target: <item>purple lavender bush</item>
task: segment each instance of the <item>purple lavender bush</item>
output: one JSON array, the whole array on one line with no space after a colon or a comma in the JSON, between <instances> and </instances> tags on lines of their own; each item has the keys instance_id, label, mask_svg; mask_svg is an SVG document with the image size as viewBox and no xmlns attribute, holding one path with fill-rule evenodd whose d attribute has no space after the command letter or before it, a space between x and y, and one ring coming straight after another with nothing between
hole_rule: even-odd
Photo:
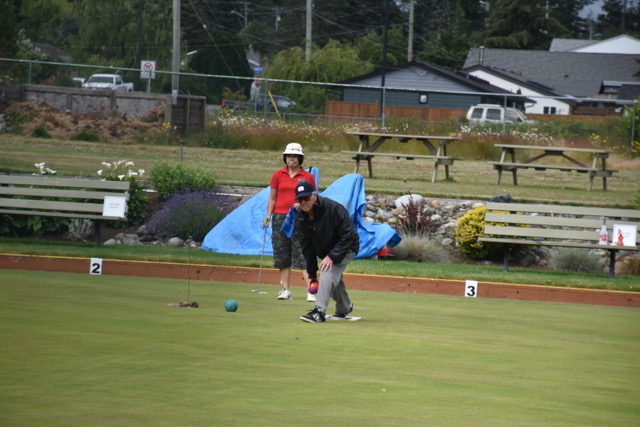
<instances>
[{"instance_id":1,"label":"purple lavender bush","mask_svg":"<svg viewBox=\"0 0 640 427\"><path fill-rule=\"evenodd\" d=\"M208 232L229 213L235 208L236 199L207 191L188 192L178 193L171 197L164 205L162 209L153 214L146 226L149 231L159 236L168 237L179 237L183 239L191 238L197 241L202 241Z\"/></svg>"}]
</instances>

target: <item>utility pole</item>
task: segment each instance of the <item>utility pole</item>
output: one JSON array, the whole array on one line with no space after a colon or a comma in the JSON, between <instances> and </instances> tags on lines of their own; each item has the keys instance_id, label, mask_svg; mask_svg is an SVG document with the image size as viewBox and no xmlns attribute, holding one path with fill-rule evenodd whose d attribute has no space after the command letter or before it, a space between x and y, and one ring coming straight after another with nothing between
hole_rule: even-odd
<instances>
[{"instance_id":1,"label":"utility pole","mask_svg":"<svg viewBox=\"0 0 640 427\"><path fill-rule=\"evenodd\" d=\"M408 39L407 54L407 62L411 62L413 58L413 48L414 26L414 0L410 0L409 17Z\"/></svg>"},{"instance_id":2,"label":"utility pole","mask_svg":"<svg viewBox=\"0 0 640 427\"><path fill-rule=\"evenodd\" d=\"M138 17L137 40L137 50L136 67L141 65L142 58L142 50L143 28L143 17L145 4L145 0L139 0L138 9Z\"/></svg>"},{"instance_id":3,"label":"utility pole","mask_svg":"<svg viewBox=\"0 0 640 427\"><path fill-rule=\"evenodd\" d=\"M172 64L172 103L176 104L179 91L179 81L180 61L180 0L173 0L173 41Z\"/></svg>"},{"instance_id":4,"label":"utility pole","mask_svg":"<svg viewBox=\"0 0 640 427\"><path fill-rule=\"evenodd\" d=\"M312 0L306 0L306 25L305 48L305 61L309 62L311 58L312 42Z\"/></svg>"}]
</instances>

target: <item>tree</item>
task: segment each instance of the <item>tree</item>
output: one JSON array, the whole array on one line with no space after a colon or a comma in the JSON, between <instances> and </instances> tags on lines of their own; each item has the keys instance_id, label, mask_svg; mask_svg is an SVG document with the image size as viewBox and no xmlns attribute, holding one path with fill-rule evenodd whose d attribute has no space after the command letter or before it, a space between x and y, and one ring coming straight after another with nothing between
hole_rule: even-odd
<instances>
[{"instance_id":1,"label":"tree","mask_svg":"<svg viewBox=\"0 0 640 427\"><path fill-rule=\"evenodd\" d=\"M553 37L567 33L567 29L546 10L546 0L496 0L492 5L489 18L489 27L483 32L484 44L488 47L518 49L547 50Z\"/></svg>"},{"instance_id":2,"label":"tree","mask_svg":"<svg viewBox=\"0 0 640 427\"><path fill-rule=\"evenodd\" d=\"M197 51L189 63L189 67L196 73L219 75L244 76L248 77L252 75L243 50L236 47L242 46L242 42L235 35L218 30L212 33L207 45L201 46ZM244 90L247 96L249 92L250 80L236 79L206 78L194 77L182 77L181 91L195 93L199 95L206 95L209 100L217 103L221 101L223 89L227 87L233 91Z\"/></svg>"},{"instance_id":3,"label":"tree","mask_svg":"<svg viewBox=\"0 0 640 427\"><path fill-rule=\"evenodd\" d=\"M16 17L13 5L4 1L0 1L0 57L11 58L15 57L18 50L17 41L18 43L18 29L16 23Z\"/></svg>"},{"instance_id":4,"label":"tree","mask_svg":"<svg viewBox=\"0 0 640 427\"><path fill-rule=\"evenodd\" d=\"M372 32L360 38L356 41L359 57L362 61L370 63L377 69L381 68L383 51L383 38L382 34ZM401 28L396 27L388 30L388 37L387 58L386 65L390 67L406 62L407 47L407 41L402 32Z\"/></svg>"},{"instance_id":5,"label":"tree","mask_svg":"<svg viewBox=\"0 0 640 427\"><path fill-rule=\"evenodd\" d=\"M603 38L607 38L622 34L626 34L631 33L636 35L640 33L640 4L632 6L630 0L605 0L602 7L603 14L598 15L596 23L596 32Z\"/></svg>"},{"instance_id":6,"label":"tree","mask_svg":"<svg viewBox=\"0 0 640 427\"><path fill-rule=\"evenodd\" d=\"M315 45L309 62L305 62L305 52L300 46L279 52L274 58L272 64L265 73L265 78L288 80L330 83L342 81L363 74L373 71L373 65L357 60L358 52L351 45L335 40L329 40L325 46L321 48ZM277 82L269 84L269 89L275 93L286 95L294 99L306 111L323 111L325 102L328 97L328 90L325 86L313 85L304 85Z\"/></svg>"}]
</instances>

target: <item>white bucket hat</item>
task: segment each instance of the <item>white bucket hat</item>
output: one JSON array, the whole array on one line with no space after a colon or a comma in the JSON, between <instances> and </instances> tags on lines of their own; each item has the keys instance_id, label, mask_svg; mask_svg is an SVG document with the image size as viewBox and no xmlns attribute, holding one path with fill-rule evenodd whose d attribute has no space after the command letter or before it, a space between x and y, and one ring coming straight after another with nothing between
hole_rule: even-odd
<instances>
[{"instance_id":1,"label":"white bucket hat","mask_svg":"<svg viewBox=\"0 0 640 427\"><path fill-rule=\"evenodd\" d=\"M304 154L302 150L302 146L298 143L288 143L286 147L284 152L281 154L286 155L295 155L304 156Z\"/></svg>"}]
</instances>

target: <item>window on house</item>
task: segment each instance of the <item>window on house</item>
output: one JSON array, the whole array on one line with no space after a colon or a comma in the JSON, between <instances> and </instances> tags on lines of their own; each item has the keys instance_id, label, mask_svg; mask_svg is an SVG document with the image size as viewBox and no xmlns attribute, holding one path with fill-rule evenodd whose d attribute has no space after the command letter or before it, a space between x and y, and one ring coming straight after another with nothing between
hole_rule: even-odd
<instances>
[{"instance_id":1,"label":"window on house","mask_svg":"<svg viewBox=\"0 0 640 427\"><path fill-rule=\"evenodd\" d=\"M543 109L543 113L546 114L557 114L557 109L558 108L554 107L545 106Z\"/></svg>"},{"instance_id":2,"label":"window on house","mask_svg":"<svg viewBox=\"0 0 640 427\"><path fill-rule=\"evenodd\" d=\"M423 93L419 94L419 103L422 104L427 104L428 102L428 94L424 94Z\"/></svg>"}]
</instances>

